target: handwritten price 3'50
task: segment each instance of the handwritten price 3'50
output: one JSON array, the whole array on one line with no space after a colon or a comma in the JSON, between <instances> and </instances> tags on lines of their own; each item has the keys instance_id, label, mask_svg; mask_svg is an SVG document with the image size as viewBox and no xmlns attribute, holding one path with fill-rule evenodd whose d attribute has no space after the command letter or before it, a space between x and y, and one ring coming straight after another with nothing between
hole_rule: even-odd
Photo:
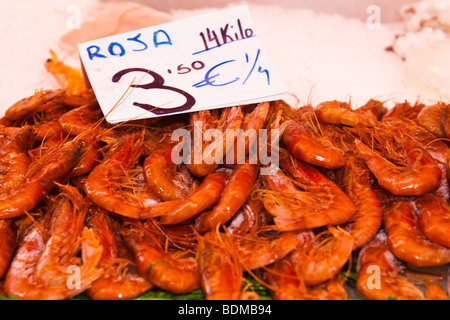
<instances>
[{"instance_id":1,"label":"handwritten price 3'50","mask_svg":"<svg viewBox=\"0 0 450 320\"><path fill-rule=\"evenodd\" d=\"M132 72L139 72L147 74L153 77L153 81L145 84L135 84L130 86L132 87L146 90L153 89L159 89L173 91L183 96L187 100L182 105L170 108L164 108L153 105L149 103L133 102L133 105L158 115L162 115L190 110L195 105L196 101L192 95L185 91L175 87L165 85L165 79L159 73L143 68L127 68L116 73L112 78L112 82L116 83L125 75ZM235 62L237 60L227 60L215 65L208 70L202 80L192 85L193 87L198 88L206 86L212 86L216 87L229 85L238 82L242 77L236 77L229 81L223 82L219 82L221 74L220 73L220 69L231 63ZM260 53L260 49L258 49L255 58L251 64L251 68L247 73L245 79L240 83L244 86L256 68L259 73L265 74L267 82L267 85L270 85L270 76L269 71L261 66L257 66ZM189 73L194 70L202 70L206 65L201 61L194 61L189 68L181 63L177 68L177 74L184 74ZM246 63L250 63L249 54L245 54ZM172 70L168 69L168 74L172 73Z\"/></svg>"}]
</instances>

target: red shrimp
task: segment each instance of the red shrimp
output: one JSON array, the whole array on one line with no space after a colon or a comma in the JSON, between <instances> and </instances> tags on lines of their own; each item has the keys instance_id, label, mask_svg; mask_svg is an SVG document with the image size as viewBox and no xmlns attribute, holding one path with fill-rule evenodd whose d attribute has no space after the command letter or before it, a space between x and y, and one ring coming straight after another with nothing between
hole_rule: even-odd
<instances>
[{"instance_id":1,"label":"red shrimp","mask_svg":"<svg viewBox=\"0 0 450 320\"><path fill-rule=\"evenodd\" d=\"M375 126L377 121L376 117L372 113L362 114L355 111L348 107L343 106L339 101L334 100L320 103L316 108L315 112L317 117L320 122L325 123L340 125L352 126L353 127L358 126L362 126L371 127Z\"/></svg>"},{"instance_id":2,"label":"red shrimp","mask_svg":"<svg viewBox=\"0 0 450 320\"><path fill-rule=\"evenodd\" d=\"M100 163L101 159L100 147L99 143L95 142L88 146L85 154L80 160L70 173L68 177L76 177L84 175L89 173Z\"/></svg>"},{"instance_id":3,"label":"red shrimp","mask_svg":"<svg viewBox=\"0 0 450 320\"><path fill-rule=\"evenodd\" d=\"M102 118L103 120L101 111L96 104L88 104L73 109L67 112L59 118L59 122L64 132L73 136L76 136L88 130L94 131L92 133L97 139L107 143L114 143L122 134L122 133L112 129L107 128L101 124Z\"/></svg>"},{"instance_id":4,"label":"red shrimp","mask_svg":"<svg viewBox=\"0 0 450 320\"><path fill-rule=\"evenodd\" d=\"M5 111L5 117L10 120L24 120L36 113L44 110L49 107L53 106L52 101L62 97L66 94L64 90L48 90L46 91L36 91L34 95L25 98L20 100L10 107Z\"/></svg>"},{"instance_id":5,"label":"red shrimp","mask_svg":"<svg viewBox=\"0 0 450 320\"><path fill-rule=\"evenodd\" d=\"M291 155L300 160L308 163L330 169L341 168L345 163L344 152L332 144L326 137L314 135L310 132L297 120L290 119L283 124L284 128L282 139L287 149Z\"/></svg>"},{"instance_id":6,"label":"red shrimp","mask_svg":"<svg viewBox=\"0 0 450 320\"><path fill-rule=\"evenodd\" d=\"M134 169L143 150L142 146L143 138L142 132L139 134L126 134L110 149L101 162L90 172L84 184L84 190L89 198L100 207L106 210L129 218L138 219L152 206L159 202L159 199L149 192L133 192L126 189L127 185L132 185L133 181L126 181L131 178L127 174L128 171ZM126 183L121 183L121 179L125 179Z\"/></svg>"},{"instance_id":7,"label":"red shrimp","mask_svg":"<svg viewBox=\"0 0 450 320\"><path fill-rule=\"evenodd\" d=\"M192 141L191 148L190 161L188 165L189 170L193 176L200 177L206 176L207 174L212 172L218 167L218 163L214 162L210 163L211 162L206 163L203 154L206 147L211 144L203 140L202 136L207 130L215 128L218 123L218 116L216 110L202 110L191 115L190 123L191 129L191 137Z\"/></svg>"},{"instance_id":8,"label":"red shrimp","mask_svg":"<svg viewBox=\"0 0 450 320\"><path fill-rule=\"evenodd\" d=\"M243 271L232 249L231 239L225 234L218 234L213 230L200 237L196 253L197 260L203 294L206 300L237 300L241 299L243 283Z\"/></svg>"},{"instance_id":9,"label":"red shrimp","mask_svg":"<svg viewBox=\"0 0 450 320\"><path fill-rule=\"evenodd\" d=\"M233 242L240 262L246 270L252 270L267 266L283 258L298 248L304 245L313 238L313 233L309 231L305 232L298 232L288 231L286 232L281 232L277 235L269 236L264 234L251 234L239 236L233 236Z\"/></svg>"},{"instance_id":10,"label":"red shrimp","mask_svg":"<svg viewBox=\"0 0 450 320\"><path fill-rule=\"evenodd\" d=\"M85 200L76 188L66 185L59 185L61 192L52 211L47 231L49 237L46 240L44 248L35 267L35 275L38 282L46 283L46 286L61 286L65 284L68 278L67 267L81 264L77 255L80 250L80 241L87 211L87 205ZM82 281L91 280L87 283L84 283L85 288L89 286L92 281L100 275L99 269L93 268L91 271L84 266L80 266L80 273L87 278ZM102 249L100 246L97 251L101 254ZM91 263L84 261L90 268Z\"/></svg>"},{"instance_id":11,"label":"red shrimp","mask_svg":"<svg viewBox=\"0 0 450 320\"><path fill-rule=\"evenodd\" d=\"M222 114L218 120L216 116L212 116L209 111L203 111L193 114L191 119L192 135L193 140L190 165L188 163L188 168L193 175L197 177L202 177L214 171L227 153L234 146L237 139L236 133L241 128L244 116L240 107L231 107L223 109ZM209 143L203 142L199 147L196 137L200 133L204 133L209 129L216 129L221 132L221 136L215 137L214 141ZM199 154L201 154L201 161L198 161ZM214 154L217 150L218 154Z\"/></svg>"},{"instance_id":12,"label":"red shrimp","mask_svg":"<svg viewBox=\"0 0 450 320\"><path fill-rule=\"evenodd\" d=\"M450 298L449 296L443 288L437 283L433 282L425 285L425 295L428 300L449 300Z\"/></svg>"},{"instance_id":13,"label":"red shrimp","mask_svg":"<svg viewBox=\"0 0 450 320\"><path fill-rule=\"evenodd\" d=\"M363 159L348 155L346 163L344 167L343 182L345 192L353 202L356 208L356 212L352 218L342 227L353 237L353 250L361 247L374 238L381 226L383 214L379 198L374 190L373 190L368 168L366 166Z\"/></svg>"},{"instance_id":14,"label":"red shrimp","mask_svg":"<svg viewBox=\"0 0 450 320\"><path fill-rule=\"evenodd\" d=\"M401 275L403 269L401 264L390 251L386 241L386 234L381 232L370 242L363 246L359 254L357 266L357 275L356 284L358 292L362 294L366 299L373 300L387 300L391 299L408 300L423 300L424 296L421 290L417 287L407 278Z\"/></svg>"},{"instance_id":15,"label":"red shrimp","mask_svg":"<svg viewBox=\"0 0 450 320\"><path fill-rule=\"evenodd\" d=\"M17 228L14 220L10 219L4 219L0 221L0 280L7 270L15 249L17 241Z\"/></svg>"},{"instance_id":16,"label":"red shrimp","mask_svg":"<svg viewBox=\"0 0 450 320\"><path fill-rule=\"evenodd\" d=\"M32 226L28 231L18 247L5 278L4 288L8 296L12 296L21 299L28 299L32 300L39 299L50 299L48 300L64 299L72 295L76 295L87 289L73 290L69 290L65 284L63 287L52 287L48 288L38 283L34 273L37 262L45 247L44 236L43 231L36 226Z\"/></svg>"},{"instance_id":17,"label":"red shrimp","mask_svg":"<svg viewBox=\"0 0 450 320\"><path fill-rule=\"evenodd\" d=\"M163 225L177 224L178 223L186 220L202 212L217 203L221 196L228 179L229 175L227 172L214 172L205 177L198 188L186 198L163 202L150 208L149 214L144 216L146 217L161 216L159 222Z\"/></svg>"},{"instance_id":18,"label":"red shrimp","mask_svg":"<svg viewBox=\"0 0 450 320\"><path fill-rule=\"evenodd\" d=\"M353 246L353 239L351 235L339 228L329 226L327 232L322 233L311 239L304 245L295 250L289 257L290 261L294 264L295 269L298 274L299 278L303 279L307 285L315 285L331 279L337 275L350 258Z\"/></svg>"},{"instance_id":19,"label":"red shrimp","mask_svg":"<svg viewBox=\"0 0 450 320\"><path fill-rule=\"evenodd\" d=\"M87 292L90 298L97 300L122 300L134 298L149 290L152 286L148 281L139 274L134 263L124 247L123 241L118 233L119 226L112 220L107 211L103 210L96 206L90 206L88 216L87 225L93 233L93 239L97 240L87 244L91 246L90 250L94 250L99 246L103 247L102 256L98 265L104 269L103 274L96 280L91 285Z\"/></svg>"},{"instance_id":20,"label":"red shrimp","mask_svg":"<svg viewBox=\"0 0 450 320\"><path fill-rule=\"evenodd\" d=\"M256 159L257 148L261 146L256 146L256 143L264 143L258 139L260 132L260 130L264 128L270 109L270 104L267 102L261 102L255 107L253 111L244 118L242 125L242 129L235 130L236 136L234 140L234 145L230 142L232 135L231 130L228 139L226 146L227 146L226 164L239 163L244 163L248 157L250 159ZM233 159L229 156L233 153ZM228 147L229 145L233 145L233 147ZM249 155L250 150L251 154Z\"/></svg>"},{"instance_id":21,"label":"red shrimp","mask_svg":"<svg viewBox=\"0 0 450 320\"><path fill-rule=\"evenodd\" d=\"M309 229L327 225L333 225L342 224L348 221L354 214L356 209L349 197L334 183L310 165L304 163L292 158L286 159L281 158L280 162L283 168L291 174L292 178L290 178L280 171L272 175L267 175L262 177L267 189L263 193L262 199L265 209L274 216L274 221L277 228L282 231ZM304 191L298 188L299 184Z\"/></svg>"},{"instance_id":22,"label":"red shrimp","mask_svg":"<svg viewBox=\"0 0 450 320\"><path fill-rule=\"evenodd\" d=\"M255 164L237 164L234 168L232 173L223 191L219 201L212 209L211 211L204 213L196 219L195 226L196 229L201 232L213 229L217 226L225 224L240 208L245 203L251 192L253 185L258 177L259 165Z\"/></svg>"},{"instance_id":23,"label":"red shrimp","mask_svg":"<svg viewBox=\"0 0 450 320\"><path fill-rule=\"evenodd\" d=\"M19 216L32 209L56 186L56 183L61 182L67 177L70 172L80 160L85 153L87 145L90 140L83 135L76 139L63 143L59 148L55 148L46 154L40 159L31 164L23 182L9 194L0 200L0 219L9 218Z\"/></svg>"},{"instance_id":24,"label":"red shrimp","mask_svg":"<svg viewBox=\"0 0 450 320\"><path fill-rule=\"evenodd\" d=\"M416 119L417 123L427 130L435 136L439 138L445 137L445 133L441 122L440 113L441 105L439 102L438 104L427 106L421 109L421 110L418 114Z\"/></svg>"},{"instance_id":25,"label":"red shrimp","mask_svg":"<svg viewBox=\"0 0 450 320\"><path fill-rule=\"evenodd\" d=\"M27 300L60 300L70 298L87 290L90 286L101 274L102 270L97 265L102 253L101 246L88 253L83 252L82 263L78 257L79 250L88 240L82 232L85 208L84 203L79 203L81 197L68 186L63 186L64 194L60 196L52 213L50 222L49 235L40 227L36 223L30 227L21 241L5 278L5 291L10 295ZM79 277L72 277L73 268L79 268Z\"/></svg>"},{"instance_id":26,"label":"red shrimp","mask_svg":"<svg viewBox=\"0 0 450 320\"><path fill-rule=\"evenodd\" d=\"M28 126L25 126L21 128L11 136L6 136L0 147L0 190L3 196L8 194L22 183L25 178L29 166L30 160L27 153L31 148L34 142L35 137Z\"/></svg>"},{"instance_id":27,"label":"red shrimp","mask_svg":"<svg viewBox=\"0 0 450 320\"><path fill-rule=\"evenodd\" d=\"M416 266L436 266L443 265L450 262L450 249L432 242L425 237L419 227L418 223L418 219L413 209L411 202L401 199L394 202L384 213L383 221L387 236L387 241L390 251L399 259Z\"/></svg>"},{"instance_id":28,"label":"red shrimp","mask_svg":"<svg viewBox=\"0 0 450 320\"><path fill-rule=\"evenodd\" d=\"M251 194L246 202L236 214L226 223L226 228L230 234L239 236L254 232L259 229L259 228L268 224L268 216L270 216L263 208L262 202L258 199L253 199Z\"/></svg>"},{"instance_id":29,"label":"red shrimp","mask_svg":"<svg viewBox=\"0 0 450 320\"><path fill-rule=\"evenodd\" d=\"M184 175L177 172L177 165L172 162L172 150L177 144L173 142L162 142L155 148L154 152L145 158L143 166L146 181L151 190L156 193L158 197L164 201L168 201L187 197L189 194L189 186Z\"/></svg>"},{"instance_id":30,"label":"red shrimp","mask_svg":"<svg viewBox=\"0 0 450 320\"><path fill-rule=\"evenodd\" d=\"M450 248L450 207L441 199L437 196L432 194L427 194L416 198L413 202L419 214L418 220L420 229L428 239L440 245Z\"/></svg>"},{"instance_id":31,"label":"red shrimp","mask_svg":"<svg viewBox=\"0 0 450 320\"><path fill-rule=\"evenodd\" d=\"M441 171L441 179L439 184L434 191L438 195L448 202L450 199L450 188L447 173L449 169L450 149L444 141L437 139L435 135L411 120L405 119L395 119L389 121L390 126L401 128L405 132L425 150L429 153L434 160Z\"/></svg>"},{"instance_id":32,"label":"red shrimp","mask_svg":"<svg viewBox=\"0 0 450 320\"><path fill-rule=\"evenodd\" d=\"M398 166L389 161L377 152L372 150L356 138L355 143L361 155L365 160L368 167L377 179L379 184L394 195L407 196L415 196L424 194L431 191L437 187L440 181L442 174L434 159L425 151L408 139L403 140L403 145L408 162L406 166Z\"/></svg>"},{"instance_id":33,"label":"red shrimp","mask_svg":"<svg viewBox=\"0 0 450 320\"><path fill-rule=\"evenodd\" d=\"M126 223L121 230L126 245L133 254L135 263L139 270L141 275L144 277L153 285L167 291L178 294L190 292L200 288L200 280L196 258L188 255L191 253L187 251L179 251L172 253L164 251L155 235L145 228L136 224Z\"/></svg>"},{"instance_id":34,"label":"red shrimp","mask_svg":"<svg viewBox=\"0 0 450 320\"><path fill-rule=\"evenodd\" d=\"M268 285L268 287L274 300L347 300L348 296L343 284L342 281L336 278L325 282L314 287L307 287L302 280L298 278L294 266L290 260L285 258L276 262L271 266L264 270L264 280Z\"/></svg>"}]
</instances>

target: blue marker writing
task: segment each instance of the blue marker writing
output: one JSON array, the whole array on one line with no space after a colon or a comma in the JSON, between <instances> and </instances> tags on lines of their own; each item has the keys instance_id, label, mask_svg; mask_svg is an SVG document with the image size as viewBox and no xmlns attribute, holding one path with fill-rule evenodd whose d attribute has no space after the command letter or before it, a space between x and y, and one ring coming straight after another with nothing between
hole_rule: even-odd
<instances>
[{"instance_id":1,"label":"blue marker writing","mask_svg":"<svg viewBox=\"0 0 450 320\"><path fill-rule=\"evenodd\" d=\"M94 57L102 58L106 58L106 56L99 53L100 51L100 47L93 45L94 46L90 46L86 49L90 60L93 60Z\"/></svg>"},{"instance_id":2,"label":"blue marker writing","mask_svg":"<svg viewBox=\"0 0 450 320\"><path fill-rule=\"evenodd\" d=\"M211 81L212 79L216 78L221 74L216 74L210 77L210 73L218 67L235 61L236 60L230 60L222 62L216 65L210 69L208 71L205 75L205 79L193 85L193 87L199 88L207 85L216 86L225 86L235 82L239 80L241 78L237 77L235 79L225 83L217 84L216 85L215 80Z\"/></svg>"},{"instance_id":3,"label":"blue marker writing","mask_svg":"<svg viewBox=\"0 0 450 320\"><path fill-rule=\"evenodd\" d=\"M246 78L242 84L244 85L252 73L254 69L259 58L260 50L261 49L258 49L256 57L252 67L249 73ZM248 64L249 60L248 55L247 53L245 54L246 58L246 61Z\"/></svg>"},{"instance_id":4,"label":"blue marker writing","mask_svg":"<svg viewBox=\"0 0 450 320\"><path fill-rule=\"evenodd\" d=\"M165 44L172 45L172 42L169 36L166 31L162 30L159 30L155 32L154 31L153 40L155 48L158 48L159 45ZM165 38L165 39L158 40L158 37L161 33Z\"/></svg>"},{"instance_id":5,"label":"blue marker writing","mask_svg":"<svg viewBox=\"0 0 450 320\"><path fill-rule=\"evenodd\" d=\"M258 72L263 73L265 73L267 78L267 82L269 86L270 84L270 80L269 71L266 69L262 69L261 65L260 67L259 65Z\"/></svg>"},{"instance_id":6,"label":"blue marker writing","mask_svg":"<svg viewBox=\"0 0 450 320\"><path fill-rule=\"evenodd\" d=\"M139 39L141 35L141 33L137 34L135 37L129 38L126 39L129 41L134 41L138 43L143 45L143 48L139 49L133 49L133 51L143 51L147 49L148 47L148 45L144 42L141 40L139 40Z\"/></svg>"},{"instance_id":7,"label":"blue marker writing","mask_svg":"<svg viewBox=\"0 0 450 320\"><path fill-rule=\"evenodd\" d=\"M113 56L123 56L125 54L125 50L123 46L120 43L116 42L111 42L108 48L109 53ZM120 51L117 54L114 49L115 47L119 48Z\"/></svg>"}]
</instances>

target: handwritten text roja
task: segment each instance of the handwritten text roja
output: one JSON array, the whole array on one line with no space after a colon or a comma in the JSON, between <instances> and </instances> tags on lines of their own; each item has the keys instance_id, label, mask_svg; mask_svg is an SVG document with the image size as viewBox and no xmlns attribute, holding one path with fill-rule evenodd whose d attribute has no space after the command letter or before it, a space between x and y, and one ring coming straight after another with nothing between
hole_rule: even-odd
<instances>
[{"instance_id":1,"label":"handwritten text roja","mask_svg":"<svg viewBox=\"0 0 450 320\"><path fill-rule=\"evenodd\" d=\"M146 39L141 38L142 34L140 33L132 37L129 37L121 41L114 41L110 42L108 46L103 48L97 45L92 45L86 48L87 54L90 60L92 60L95 58L107 58L107 55L112 56L117 56L122 57L130 50L135 52L144 51L149 48L149 42L155 49L162 45L173 45L170 37L168 33L164 30L160 29L161 30L154 31L152 39L145 41Z\"/></svg>"}]
</instances>

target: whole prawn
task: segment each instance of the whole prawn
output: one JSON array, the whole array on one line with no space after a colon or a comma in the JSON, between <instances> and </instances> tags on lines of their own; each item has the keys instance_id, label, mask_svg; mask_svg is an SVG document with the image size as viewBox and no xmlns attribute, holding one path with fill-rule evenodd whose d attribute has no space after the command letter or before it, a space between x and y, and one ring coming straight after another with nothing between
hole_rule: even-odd
<instances>
[{"instance_id":1,"label":"whole prawn","mask_svg":"<svg viewBox=\"0 0 450 320\"><path fill-rule=\"evenodd\" d=\"M419 214L418 220L420 229L428 239L440 245L450 248L450 207L439 197L433 194L428 194L415 198L413 202Z\"/></svg>"},{"instance_id":2,"label":"whole prawn","mask_svg":"<svg viewBox=\"0 0 450 320\"><path fill-rule=\"evenodd\" d=\"M313 287L307 287L300 277L299 279L294 265L289 259L285 258L276 262L272 265L264 270L264 274L263 278L269 289L274 300L347 300L348 296L341 279L335 278Z\"/></svg>"},{"instance_id":3,"label":"whole prawn","mask_svg":"<svg viewBox=\"0 0 450 320\"><path fill-rule=\"evenodd\" d=\"M261 228L261 232L252 233L244 235L233 235L232 238L234 246L240 262L246 270L252 270L264 267L284 258L292 252L305 245L310 240L314 237L312 231L299 232L293 231L279 232L278 234L270 236L266 235L263 228Z\"/></svg>"},{"instance_id":4,"label":"whole prawn","mask_svg":"<svg viewBox=\"0 0 450 320\"><path fill-rule=\"evenodd\" d=\"M350 258L353 246L353 237L348 233L342 229L331 226L329 226L327 231L314 237L291 253L289 256L290 261L294 264L294 267L300 278L308 285L316 285L332 278L335 277Z\"/></svg>"},{"instance_id":5,"label":"whole prawn","mask_svg":"<svg viewBox=\"0 0 450 320\"><path fill-rule=\"evenodd\" d=\"M145 227L132 223L125 223L121 229L122 234L126 245L133 255L137 267L141 275L147 279L151 284L162 289L178 294L190 292L200 288L200 280L196 258L191 255L189 251L178 251L174 253L167 252L161 247L161 243L155 235Z\"/></svg>"},{"instance_id":6,"label":"whole prawn","mask_svg":"<svg viewBox=\"0 0 450 320\"><path fill-rule=\"evenodd\" d=\"M241 128L244 116L240 107L230 107L222 110L222 112L219 119L216 113L212 113L208 110L195 113L191 116L191 133L193 141L192 145L191 160L188 166L191 173L197 177L203 177L212 172L217 168L231 147L233 147L236 140L235 131ZM209 142L201 141L201 146L197 137L200 137L199 133L205 133L209 129L215 129L219 130L220 135L215 137L213 142ZM201 154L201 161L198 159Z\"/></svg>"},{"instance_id":7,"label":"whole prawn","mask_svg":"<svg viewBox=\"0 0 450 320\"><path fill-rule=\"evenodd\" d=\"M444 141L436 138L436 136L412 120L406 119L394 119L388 121L389 126L400 128L418 144L425 150L426 150L435 161L441 172L441 178L439 183L434 192L448 202L450 199L450 188L448 176L449 167L450 149Z\"/></svg>"},{"instance_id":8,"label":"whole prawn","mask_svg":"<svg viewBox=\"0 0 450 320\"><path fill-rule=\"evenodd\" d=\"M0 199L0 219L9 218L19 216L32 209L56 186L56 183L63 181L80 160L86 151L87 145L91 140L83 134L77 138L73 140L65 142L58 148L54 148L48 152L38 161L34 161L29 167L23 182L13 190L7 196Z\"/></svg>"},{"instance_id":9,"label":"whole prawn","mask_svg":"<svg viewBox=\"0 0 450 320\"><path fill-rule=\"evenodd\" d=\"M280 161L282 168L289 172L291 178L280 171L272 175L267 175L262 177L264 183L267 189L262 191L262 201L266 210L274 216L274 221L277 228L281 231L309 229L327 225L331 225L342 224L348 221L354 214L356 210L355 206L346 194L334 183L316 169L309 165L292 158L282 158ZM299 185L304 191L300 190Z\"/></svg>"},{"instance_id":10,"label":"whole prawn","mask_svg":"<svg viewBox=\"0 0 450 320\"><path fill-rule=\"evenodd\" d=\"M79 265L79 259L77 255L80 249L80 240L87 211L86 201L76 188L68 185L59 185L61 191L52 212L47 231L49 237L46 240L44 248L36 265L35 274L37 280L49 286L63 286L67 281L67 268L72 265ZM99 276L100 270L96 268L89 270L85 266L81 266L80 273L83 277L83 281L90 281L84 284L85 288L89 286L93 279ZM99 255L103 247L99 247L97 251ZM84 261L90 267L92 265Z\"/></svg>"},{"instance_id":11,"label":"whole prawn","mask_svg":"<svg viewBox=\"0 0 450 320\"><path fill-rule=\"evenodd\" d=\"M356 138L355 143L361 155L365 160L368 167L377 179L379 184L394 195L407 196L417 196L431 191L438 186L442 175L441 171L432 157L425 151L408 139L404 140L403 145L406 155L408 163L403 167L395 165L376 152L372 150Z\"/></svg>"},{"instance_id":12,"label":"whole prawn","mask_svg":"<svg viewBox=\"0 0 450 320\"><path fill-rule=\"evenodd\" d=\"M352 218L342 227L353 237L353 250L361 247L374 238L381 226L383 214L379 198L373 189L369 174L369 171L365 164L363 159L353 156L347 155L347 160L344 167L343 178L343 188L356 207L356 212Z\"/></svg>"},{"instance_id":13,"label":"whole prawn","mask_svg":"<svg viewBox=\"0 0 450 320\"><path fill-rule=\"evenodd\" d=\"M228 173L224 171L218 171L207 175L195 191L186 198L163 202L152 207L144 217L150 217L161 216L159 222L164 225L176 224L195 216L214 205L218 202L224 189L229 177Z\"/></svg>"},{"instance_id":14,"label":"whole prawn","mask_svg":"<svg viewBox=\"0 0 450 320\"><path fill-rule=\"evenodd\" d=\"M196 253L197 260L201 282L201 286L206 300L237 300L241 299L243 287L243 270L233 251L231 240L227 234L219 234L216 230L212 230L200 237Z\"/></svg>"},{"instance_id":15,"label":"whole prawn","mask_svg":"<svg viewBox=\"0 0 450 320\"><path fill-rule=\"evenodd\" d=\"M90 172L84 184L84 189L87 195L92 201L105 210L130 218L137 219L141 217L146 210L160 201L154 194L148 192L133 192L121 187L120 181L125 176L125 180L130 178L126 176L127 170L134 169L143 150L142 145L143 132L139 133L127 134L121 137L111 148L100 163Z\"/></svg>"},{"instance_id":16,"label":"whole prawn","mask_svg":"<svg viewBox=\"0 0 450 320\"><path fill-rule=\"evenodd\" d=\"M386 241L386 234L380 230L377 236L362 248L359 254L357 266L357 275L356 284L358 292L362 294L367 299L374 300L402 299L407 300L423 300L424 296L421 290L408 279L400 274L403 270L401 264L393 255L390 251Z\"/></svg>"},{"instance_id":17,"label":"whole prawn","mask_svg":"<svg viewBox=\"0 0 450 320\"><path fill-rule=\"evenodd\" d=\"M406 102L402 104L398 104L385 115L381 121L389 127L400 128L425 150L429 153L434 160L441 171L441 178L439 184L434 191L446 201L450 201L450 187L447 173L449 169L448 165L450 157L449 148L445 142L438 138L432 133L423 126L418 123L418 116L426 107L422 104L416 104L413 106ZM441 111L446 107L442 105L440 109ZM425 117L421 119L425 122Z\"/></svg>"},{"instance_id":18,"label":"whole prawn","mask_svg":"<svg viewBox=\"0 0 450 320\"><path fill-rule=\"evenodd\" d=\"M191 137L193 140L191 147L190 161L188 167L191 174L197 177L202 177L214 171L218 167L218 163L215 161L206 163L203 157L203 153L205 149L209 144L202 139L197 140L197 136L201 137L200 133L202 134L208 130L216 127L218 123L218 116L217 112L208 110L203 110L192 114L190 119L191 133ZM199 155L201 161L198 160Z\"/></svg>"},{"instance_id":19,"label":"whole prawn","mask_svg":"<svg viewBox=\"0 0 450 320\"><path fill-rule=\"evenodd\" d=\"M257 159L256 145L259 141L259 148L263 142L259 138L260 130L264 128L268 117L271 105L267 102L260 102L248 115L247 114L242 122L242 129L234 127L235 137L233 135L233 131L228 128L225 129L225 139L229 139L225 141L226 153L226 165L237 164L241 164L246 162L246 159ZM236 138L231 142L231 137ZM231 155L234 157L231 159Z\"/></svg>"},{"instance_id":20,"label":"whole prawn","mask_svg":"<svg viewBox=\"0 0 450 320\"><path fill-rule=\"evenodd\" d=\"M121 132L105 127L102 123L103 118L101 112L96 103L91 103L93 104L82 105L67 112L58 119L60 125L63 131L73 136L76 136L88 130L93 131L92 133L97 139L107 143L113 143L121 136Z\"/></svg>"},{"instance_id":21,"label":"whole prawn","mask_svg":"<svg viewBox=\"0 0 450 320\"><path fill-rule=\"evenodd\" d=\"M310 132L298 121L290 118L289 120L282 124L284 128L282 138L287 150L296 158L307 163L330 169L339 168L345 164L344 152L336 147L325 137L315 136Z\"/></svg>"},{"instance_id":22,"label":"whole prawn","mask_svg":"<svg viewBox=\"0 0 450 320\"><path fill-rule=\"evenodd\" d=\"M172 160L172 151L176 145L176 143L163 141L156 146L154 152L147 156L144 161L143 168L147 184L153 192L157 194L158 197L164 201L168 201L187 197L190 193L189 186L189 181L191 178L182 173L178 172L178 167Z\"/></svg>"},{"instance_id":23,"label":"whole prawn","mask_svg":"<svg viewBox=\"0 0 450 320\"><path fill-rule=\"evenodd\" d=\"M92 241L88 242L89 250L94 250L100 246L102 247L102 256L99 262L99 266L104 270L101 276L93 282L87 292L90 298L97 300L116 300L131 299L136 297L149 290L152 286L146 279L139 274L130 254L124 246L123 240L119 233L120 227L117 222L113 221L106 211L94 205L89 207L88 215L88 219L86 224L92 234Z\"/></svg>"},{"instance_id":24,"label":"whole prawn","mask_svg":"<svg viewBox=\"0 0 450 320\"><path fill-rule=\"evenodd\" d=\"M368 113L362 114L357 111L352 110L350 107L343 106L343 104L336 100L323 102L317 105L315 113L319 121L323 123L327 123L331 124L351 126L353 127L358 126L374 127L378 121L373 113Z\"/></svg>"},{"instance_id":25,"label":"whole prawn","mask_svg":"<svg viewBox=\"0 0 450 320\"><path fill-rule=\"evenodd\" d=\"M7 109L5 112L5 117L10 120L25 120L31 116L36 113L44 110L49 107L54 106L51 102L55 100L60 99L65 96L65 91L61 89L56 90L44 90L36 91L34 95L25 98L18 101Z\"/></svg>"},{"instance_id":26,"label":"whole prawn","mask_svg":"<svg viewBox=\"0 0 450 320\"><path fill-rule=\"evenodd\" d=\"M415 214L413 206L410 201L400 199L393 202L389 208L385 210L383 220L384 226L387 236L387 242L390 250L397 258L410 263L416 266L436 266L443 265L450 262L450 249L432 242L425 237L419 227L416 214Z\"/></svg>"},{"instance_id":27,"label":"whole prawn","mask_svg":"<svg viewBox=\"0 0 450 320\"><path fill-rule=\"evenodd\" d=\"M18 187L24 180L30 163L30 160L28 156L28 152L31 148L35 140L35 137L29 126L24 126L12 135L5 137L0 147L0 191L3 196L10 193L10 192Z\"/></svg>"},{"instance_id":28,"label":"whole prawn","mask_svg":"<svg viewBox=\"0 0 450 320\"><path fill-rule=\"evenodd\" d=\"M246 163L244 164L237 164L234 168L232 173L225 187L217 204L209 211L204 213L197 218L195 224L196 229L201 232L213 229L219 225L225 224L240 208L246 201L250 194L253 186L257 178L259 170L259 165Z\"/></svg>"},{"instance_id":29,"label":"whole prawn","mask_svg":"<svg viewBox=\"0 0 450 320\"><path fill-rule=\"evenodd\" d=\"M58 199L51 213L48 232L42 229L45 222L32 225L28 230L19 245L5 279L5 291L9 294L21 299L44 299L53 300L66 299L77 295L86 290L101 274L102 270L97 267L102 251L102 247L97 248L88 254L84 253L82 263L78 254L86 239L82 233L86 208L85 203L80 194L71 186L60 186L64 191ZM71 267L78 267L80 272L79 282L71 285Z\"/></svg>"}]
</instances>

